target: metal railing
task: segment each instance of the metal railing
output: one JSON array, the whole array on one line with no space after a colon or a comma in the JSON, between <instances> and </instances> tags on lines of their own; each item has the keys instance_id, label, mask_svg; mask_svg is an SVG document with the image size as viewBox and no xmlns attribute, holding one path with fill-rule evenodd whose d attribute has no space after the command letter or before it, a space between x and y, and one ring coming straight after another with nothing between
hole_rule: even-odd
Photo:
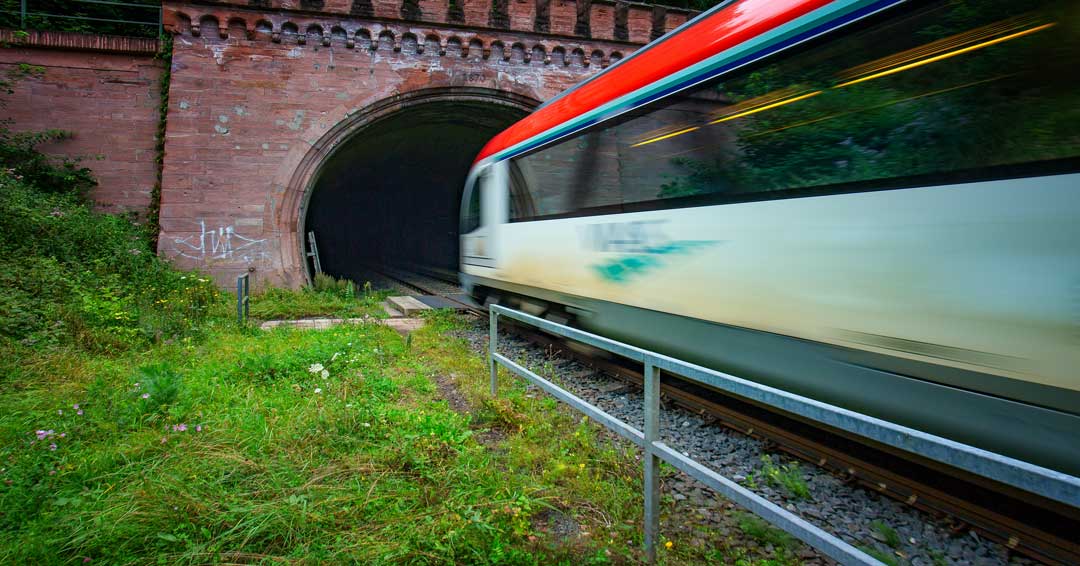
<instances>
[{"instance_id":1,"label":"metal railing","mask_svg":"<svg viewBox=\"0 0 1080 566\"><path fill-rule=\"evenodd\" d=\"M12 14L18 13L20 17L20 29L27 29L28 21L34 17L45 18L52 18L92 22L124 24L143 26L153 26L157 28L157 35L160 36L163 32L163 7L161 3L151 4L124 2L109 0L69 0L78 3L152 10L156 12L156 20L136 20L113 18L104 18L80 15L60 14L37 11L32 11L28 5L29 0L20 0L20 8L18 12L11 10L0 10L5 13Z\"/></svg>"},{"instance_id":2,"label":"metal railing","mask_svg":"<svg viewBox=\"0 0 1080 566\"><path fill-rule=\"evenodd\" d=\"M532 383L638 445L644 449L644 544L649 562L655 561L659 519L659 460L665 461L772 524L843 564L880 565L879 561L836 537L675 450L659 439L660 383L662 370L759 403L910 452L1076 507L1080 507L1080 478L1054 471L787 392L572 328L498 305L491 305L489 312L489 362L491 395L497 395L497 370L500 365ZM596 347L641 363L644 367L644 431L638 430L497 352L498 319L501 315L554 334Z\"/></svg>"},{"instance_id":3,"label":"metal railing","mask_svg":"<svg viewBox=\"0 0 1080 566\"><path fill-rule=\"evenodd\" d=\"M237 318L238 324L244 324L248 318L250 301L250 272L237 277L236 287L237 291Z\"/></svg>"}]
</instances>

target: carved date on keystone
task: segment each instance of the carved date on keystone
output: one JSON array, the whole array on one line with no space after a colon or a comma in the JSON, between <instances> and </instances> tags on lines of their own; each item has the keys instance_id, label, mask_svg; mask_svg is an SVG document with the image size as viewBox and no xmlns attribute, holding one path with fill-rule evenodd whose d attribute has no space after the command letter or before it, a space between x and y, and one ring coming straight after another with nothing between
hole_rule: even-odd
<instances>
[{"instance_id":1,"label":"carved date on keystone","mask_svg":"<svg viewBox=\"0 0 1080 566\"><path fill-rule=\"evenodd\" d=\"M480 72L464 72L464 78L465 82L474 83L484 82L485 78L484 74Z\"/></svg>"}]
</instances>

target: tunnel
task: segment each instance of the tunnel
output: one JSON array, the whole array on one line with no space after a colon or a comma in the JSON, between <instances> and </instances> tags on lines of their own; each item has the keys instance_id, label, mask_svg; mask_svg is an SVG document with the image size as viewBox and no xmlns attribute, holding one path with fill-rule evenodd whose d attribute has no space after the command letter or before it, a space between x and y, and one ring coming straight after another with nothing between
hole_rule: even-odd
<instances>
[{"instance_id":1,"label":"tunnel","mask_svg":"<svg viewBox=\"0 0 1080 566\"><path fill-rule=\"evenodd\" d=\"M480 101L431 101L406 108L365 125L335 150L321 167L315 179L304 218L304 233L313 232L321 267L326 274L363 283L378 266L456 273L459 264L459 212L464 183L470 166L483 145L497 133L526 115L520 107ZM308 270L313 275L313 261L309 257Z\"/></svg>"}]
</instances>

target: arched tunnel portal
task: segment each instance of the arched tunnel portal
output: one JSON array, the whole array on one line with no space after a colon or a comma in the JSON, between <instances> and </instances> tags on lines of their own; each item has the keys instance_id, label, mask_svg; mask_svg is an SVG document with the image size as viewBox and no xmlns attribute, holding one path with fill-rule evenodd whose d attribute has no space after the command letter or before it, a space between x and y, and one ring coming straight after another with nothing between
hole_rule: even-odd
<instances>
[{"instance_id":1,"label":"arched tunnel portal","mask_svg":"<svg viewBox=\"0 0 1080 566\"><path fill-rule=\"evenodd\" d=\"M418 267L456 273L459 254L459 210L465 179L476 154L490 138L525 115L535 101L505 96L449 96L407 105L368 121L354 130L321 165L311 186L301 234L313 231L323 272L362 283L370 277L372 268L382 265L412 269ZM313 275L313 263L308 260L308 273Z\"/></svg>"}]
</instances>

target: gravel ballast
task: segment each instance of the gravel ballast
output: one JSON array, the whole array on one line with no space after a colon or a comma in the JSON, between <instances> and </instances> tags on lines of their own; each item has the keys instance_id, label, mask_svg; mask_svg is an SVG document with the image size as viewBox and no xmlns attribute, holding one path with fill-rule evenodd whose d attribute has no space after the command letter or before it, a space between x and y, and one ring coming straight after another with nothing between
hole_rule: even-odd
<instances>
[{"instance_id":1,"label":"gravel ballast","mask_svg":"<svg viewBox=\"0 0 1080 566\"><path fill-rule=\"evenodd\" d=\"M847 542L899 565L975 564L980 565L1037 563L952 522L949 517L937 518L844 480L807 462L796 462L784 454L768 451L765 442L723 427L710 419L678 407L664 407L661 412L661 437L665 442L712 469L780 505ZM500 352L557 383L597 407L639 429L643 426L643 397L639 387L619 384L614 378L510 334L500 333ZM666 506L660 529L669 536L692 536L696 528L732 530L731 515L737 508L691 477L678 473L666 479L662 487ZM462 334L476 354L487 355L488 321L474 319ZM797 476L809 491L809 497L798 497L778 482L767 479L766 467ZM809 549L802 549L798 557L805 563L832 563ZM574 375L572 381L559 376Z\"/></svg>"}]
</instances>

